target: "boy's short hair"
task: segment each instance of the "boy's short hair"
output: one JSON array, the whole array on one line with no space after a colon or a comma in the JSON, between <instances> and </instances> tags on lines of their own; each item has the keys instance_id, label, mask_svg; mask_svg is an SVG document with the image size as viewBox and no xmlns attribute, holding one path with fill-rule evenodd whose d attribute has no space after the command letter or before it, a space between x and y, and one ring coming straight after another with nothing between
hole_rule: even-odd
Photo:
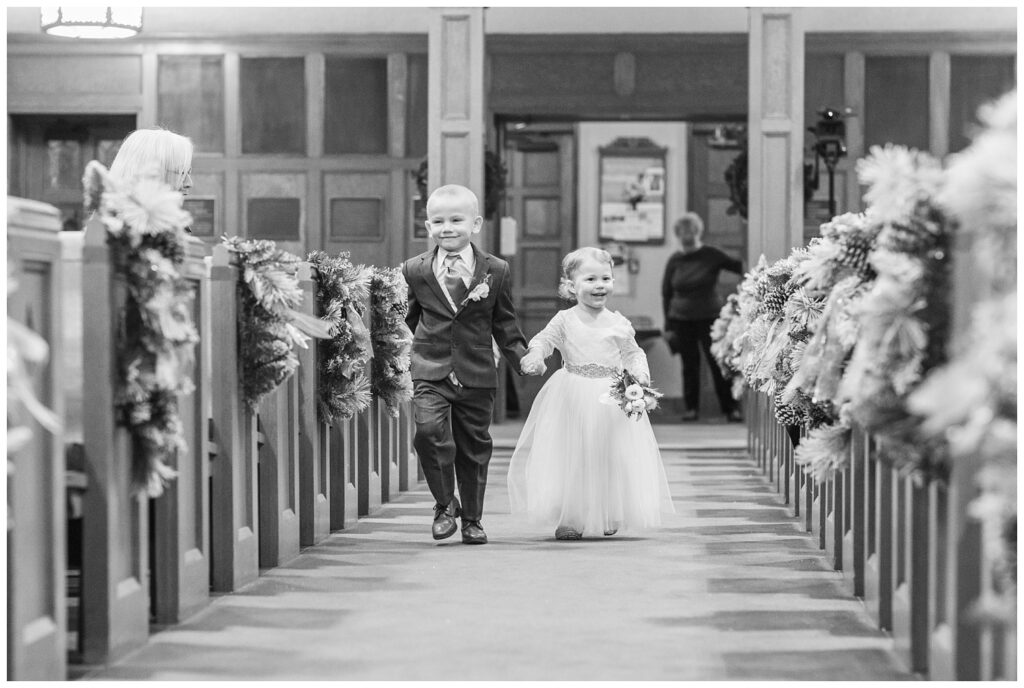
<instances>
[{"instance_id":1,"label":"boy's short hair","mask_svg":"<svg viewBox=\"0 0 1024 688\"><path fill-rule=\"evenodd\" d=\"M479 217L479 202L475 193L470 189L462 185L454 184L449 184L438 187L430 194L427 200L427 206L432 198L443 196L466 196L471 201L472 207L472 214Z\"/></svg>"},{"instance_id":2,"label":"boy's short hair","mask_svg":"<svg viewBox=\"0 0 1024 688\"><path fill-rule=\"evenodd\" d=\"M575 273L585 259L591 258L599 262L607 263L610 268L614 269L614 263L610 253L606 250L595 247L586 246L577 249L564 256L562 263L562 274L559 285L558 292L563 299L572 302L576 302L576 297L569 291L569 287L572 283Z\"/></svg>"}]
</instances>

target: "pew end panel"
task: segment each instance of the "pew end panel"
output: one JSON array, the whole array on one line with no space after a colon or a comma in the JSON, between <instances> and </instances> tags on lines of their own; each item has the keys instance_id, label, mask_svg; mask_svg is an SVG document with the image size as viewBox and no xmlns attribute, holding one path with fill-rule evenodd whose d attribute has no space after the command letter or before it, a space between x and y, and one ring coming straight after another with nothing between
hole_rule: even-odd
<instances>
[{"instance_id":1,"label":"pew end panel","mask_svg":"<svg viewBox=\"0 0 1024 688\"><path fill-rule=\"evenodd\" d=\"M45 362L25 370L32 395L58 418L62 427L47 429L8 399L9 429L13 410L15 423L31 434L19 449L8 443L8 537L7 676L9 680L64 680L67 670L66 517L64 441L70 413L65 406L65 368L70 352L64 339L63 312L81 298L81 291L66 293L74 287L74 280L63 281L60 213L54 206L8 196L7 255L18 287L7 292L7 317L38 334L50 348Z\"/></svg>"},{"instance_id":2,"label":"pew end panel","mask_svg":"<svg viewBox=\"0 0 1024 688\"><path fill-rule=\"evenodd\" d=\"M225 246L217 245L213 249L210 283L211 313L217 313L217 326L210 331L211 377L210 435L218 452L211 463L211 582L213 591L228 592L236 590L256 580L259 570L257 510L254 462L257 452L253 414L246 408L240 394L240 362L238 354L238 268Z\"/></svg>"},{"instance_id":3,"label":"pew end panel","mask_svg":"<svg viewBox=\"0 0 1024 688\"><path fill-rule=\"evenodd\" d=\"M148 528L148 499L131 495L131 462L136 449L128 431L116 423L113 396L116 385L116 346L115 331L118 312L125 300L125 287L115 279L104 226L95 218L86 225L83 259L83 284L90 287L83 290L83 312L88 314L83 329L83 385L91 402L83 407L83 443L88 486L84 498L82 581L82 630L81 645L83 661L89 665L114 661L145 643L149 633Z\"/></svg>"}]
</instances>

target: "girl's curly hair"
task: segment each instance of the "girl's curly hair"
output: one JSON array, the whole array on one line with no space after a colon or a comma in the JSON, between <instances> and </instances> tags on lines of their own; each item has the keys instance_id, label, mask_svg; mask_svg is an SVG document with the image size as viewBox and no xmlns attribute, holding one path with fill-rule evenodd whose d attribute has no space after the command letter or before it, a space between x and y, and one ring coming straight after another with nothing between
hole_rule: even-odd
<instances>
[{"instance_id":1,"label":"girl's curly hair","mask_svg":"<svg viewBox=\"0 0 1024 688\"><path fill-rule=\"evenodd\" d=\"M575 302L577 297L568 289L572 284L576 272L584 260L589 258L601 262L606 263L611 267L615 266L609 252L603 249L587 246L572 251L563 258L562 265L562 274L559 285L558 292L559 296L570 302Z\"/></svg>"}]
</instances>

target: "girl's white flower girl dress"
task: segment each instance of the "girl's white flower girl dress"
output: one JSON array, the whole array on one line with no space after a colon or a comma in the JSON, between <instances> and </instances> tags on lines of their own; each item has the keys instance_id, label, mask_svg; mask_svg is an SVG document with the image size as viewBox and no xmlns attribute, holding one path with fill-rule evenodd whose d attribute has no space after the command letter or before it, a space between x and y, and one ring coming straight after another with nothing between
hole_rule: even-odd
<instances>
[{"instance_id":1,"label":"girl's white flower girl dress","mask_svg":"<svg viewBox=\"0 0 1024 688\"><path fill-rule=\"evenodd\" d=\"M573 308L560 311L530 343L530 349L539 349L546 359L556 347L563 357L563 367L553 373L536 397L512 457L508 477L512 514L525 514L538 523L553 526L568 526L593 536L612 531L660 526L662 512L675 513L657 443L647 414L632 420L616 405L599 400L611 388L612 376L625 368L634 374L649 374L646 356L635 341L633 328L626 317L604 309L593 326L584 323Z\"/></svg>"}]
</instances>

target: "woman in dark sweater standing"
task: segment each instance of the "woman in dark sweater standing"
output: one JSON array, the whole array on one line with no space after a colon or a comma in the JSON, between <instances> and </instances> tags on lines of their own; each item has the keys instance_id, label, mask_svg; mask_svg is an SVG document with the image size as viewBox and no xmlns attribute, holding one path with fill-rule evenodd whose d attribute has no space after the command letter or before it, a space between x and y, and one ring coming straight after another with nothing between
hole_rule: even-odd
<instances>
[{"instance_id":1,"label":"woman in dark sweater standing","mask_svg":"<svg viewBox=\"0 0 1024 688\"><path fill-rule=\"evenodd\" d=\"M683 370L684 421L698 420L699 414L700 384L700 349L704 350L704 356L710 367L716 392L722 412L730 422L741 422L742 418L736 401L732 398L729 384L724 378L710 352L712 324L719 314L722 302L716 291L719 273L722 269L742 275L742 262L729 256L717 248L703 245L701 239L705 227L697 213L687 212L675 223L674 230L681 243L681 250L669 257L662 283L662 294L666 336L671 350L681 354Z\"/></svg>"}]
</instances>

